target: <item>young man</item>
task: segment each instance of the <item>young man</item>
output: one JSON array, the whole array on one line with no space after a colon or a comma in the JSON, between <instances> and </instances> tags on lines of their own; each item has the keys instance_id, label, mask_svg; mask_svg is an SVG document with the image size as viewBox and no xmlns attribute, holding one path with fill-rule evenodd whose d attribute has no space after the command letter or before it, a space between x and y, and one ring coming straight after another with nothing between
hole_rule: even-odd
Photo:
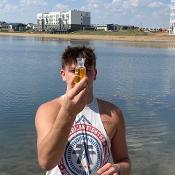
<instances>
[{"instance_id":1,"label":"young man","mask_svg":"<svg viewBox=\"0 0 175 175\"><path fill-rule=\"evenodd\" d=\"M93 94L93 82L96 78L97 73L96 66L96 57L93 49L90 48L84 47L67 47L62 55L62 65L61 74L62 78L66 83L67 89L64 95L41 105L37 112L35 122L37 134L37 146L39 165L45 170L47 170L47 175L93 175L97 174L104 175L130 175L131 164L129 159L125 135L125 128L124 119L121 111L119 108L108 102L95 98ZM76 83L74 82L75 76L76 58L81 57L85 58L86 76L80 82Z\"/></svg>"}]
</instances>

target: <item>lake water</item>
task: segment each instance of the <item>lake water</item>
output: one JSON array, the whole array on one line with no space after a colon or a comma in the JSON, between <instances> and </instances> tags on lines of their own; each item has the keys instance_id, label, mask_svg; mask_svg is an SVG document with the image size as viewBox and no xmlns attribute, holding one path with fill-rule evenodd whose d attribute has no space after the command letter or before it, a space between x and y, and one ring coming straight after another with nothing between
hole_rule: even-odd
<instances>
[{"instance_id":1,"label":"lake water","mask_svg":"<svg viewBox=\"0 0 175 175\"><path fill-rule=\"evenodd\" d=\"M36 109L40 104L63 94L65 90L65 86L59 75L60 63L59 59L62 52L67 45L75 46L78 45L84 45L94 47L97 55L97 65L98 73L94 88L95 95L106 100L110 101L121 108L125 115L127 138L129 152L132 163L132 175L174 175L175 171L174 167L175 163L175 64L175 44L171 43L165 43L161 44L155 43L110 42L104 41L65 41L61 40L55 41L47 41L39 39L20 37L0 37L0 175L30 175L43 174L39 168L36 156L36 135L34 125L34 120Z\"/></svg>"}]
</instances>

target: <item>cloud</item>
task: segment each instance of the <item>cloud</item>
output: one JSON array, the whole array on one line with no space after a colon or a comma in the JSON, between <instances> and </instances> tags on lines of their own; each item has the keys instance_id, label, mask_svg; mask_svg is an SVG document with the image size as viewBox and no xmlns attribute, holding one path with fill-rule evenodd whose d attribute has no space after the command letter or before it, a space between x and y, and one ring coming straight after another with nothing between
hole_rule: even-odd
<instances>
[{"instance_id":1,"label":"cloud","mask_svg":"<svg viewBox=\"0 0 175 175\"><path fill-rule=\"evenodd\" d=\"M134 7L138 7L140 2L140 0L130 0L130 5Z\"/></svg>"},{"instance_id":2,"label":"cloud","mask_svg":"<svg viewBox=\"0 0 175 175\"><path fill-rule=\"evenodd\" d=\"M23 6L27 6L25 5L29 6L42 5L43 6L47 5L47 0L20 0L20 4Z\"/></svg>"},{"instance_id":3,"label":"cloud","mask_svg":"<svg viewBox=\"0 0 175 175\"><path fill-rule=\"evenodd\" d=\"M56 5L54 9L54 11L61 11L59 12L70 10L69 6L68 5L64 5L64 4L59 3L57 4Z\"/></svg>"},{"instance_id":4,"label":"cloud","mask_svg":"<svg viewBox=\"0 0 175 175\"><path fill-rule=\"evenodd\" d=\"M93 14L96 14L102 12L104 13L105 7L104 8L105 4L101 1L97 0L91 0L87 1L87 4L83 5L80 9L85 11L89 11Z\"/></svg>"},{"instance_id":5,"label":"cloud","mask_svg":"<svg viewBox=\"0 0 175 175\"><path fill-rule=\"evenodd\" d=\"M100 0L88 0L86 5L82 6L81 9L81 10L90 11L91 13L92 18L92 22L97 21L101 21L101 23L118 23L122 22L122 17L124 20L124 16L128 15L129 13L131 16L140 4L140 0L113 0L109 2L105 2Z\"/></svg>"},{"instance_id":6,"label":"cloud","mask_svg":"<svg viewBox=\"0 0 175 175\"><path fill-rule=\"evenodd\" d=\"M148 4L148 7L153 8L158 8L163 6L164 4L162 2L158 1L159 2L152 2Z\"/></svg>"},{"instance_id":7,"label":"cloud","mask_svg":"<svg viewBox=\"0 0 175 175\"><path fill-rule=\"evenodd\" d=\"M5 0L4 0L0 2L0 14L2 15L4 13L12 12L17 9L17 5L14 5L9 3Z\"/></svg>"},{"instance_id":8,"label":"cloud","mask_svg":"<svg viewBox=\"0 0 175 175\"><path fill-rule=\"evenodd\" d=\"M138 7L140 3L140 0L112 0L112 2L108 5L110 6L114 6L119 8L123 7L122 8L126 9L127 8Z\"/></svg>"},{"instance_id":9,"label":"cloud","mask_svg":"<svg viewBox=\"0 0 175 175\"><path fill-rule=\"evenodd\" d=\"M99 23L97 24L109 23L113 23L129 25L144 26L158 26L167 25L169 22L169 11L170 7L169 4L171 3L163 3L163 1L159 0L113 0L109 1L99 0L87 0L85 4L81 7L81 10L90 11L91 13L91 19L92 24ZM148 18L151 14L152 18ZM156 9L156 14L155 11L155 7ZM161 20L164 19L164 21ZM161 23L163 22L164 24Z\"/></svg>"}]
</instances>

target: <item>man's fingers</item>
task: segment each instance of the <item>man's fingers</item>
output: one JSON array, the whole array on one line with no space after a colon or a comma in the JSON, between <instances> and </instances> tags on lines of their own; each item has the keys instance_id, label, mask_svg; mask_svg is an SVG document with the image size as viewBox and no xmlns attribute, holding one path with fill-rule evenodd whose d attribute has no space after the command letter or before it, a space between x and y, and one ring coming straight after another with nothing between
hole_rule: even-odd
<instances>
[{"instance_id":1,"label":"man's fingers","mask_svg":"<svg viewBox=\"0 0 175 175\"><path fill-rule=\"evenodd\" d=\"M104 174L107 175L115 175L116 173L116 171L114 167L112 165L107 171L106 170Z\"/></svg>"},{"instance_id":2,"label":"man's fingers","mask_svg":"<svg viewBox=\"0 0 175 175\"><path fill-rule=\"evenodd\" d=\"M86 77L82 79L79 83L75 84L74 88L71 89L69 95L69 96L71 99L75 97L77 95L84 89L88 87L87 78L88 77Z\"/></svg>"},{"instance_id":3,"label":"man's fingers","mask_svg":"<svg viewBox=\"0 0 175 175\"><path fill-rule=\"evenodd\" d=\"M116 168L110 163L106 163L104 166L97 171L97 174L102 175L118 175L117 171L116 173Z\"/></svg>"},{"instance_id":4,"label":"man's fingers","mask_svg":"<svg viewBox=\"0 0 175 175\"><path fill-rule=\"evenodd\" d=\"M84 97L87 91L87 89L85 87L84 89L80 91L78 95L77 96L76 95L77 99L82 99L84 100L86 99L81 97ZM83 101L82 100L83 104L85 103L86 104L86 101L85 101L84 102Z\"/></svg>"},{"instance_id":5,"label":"man's fingers","mask_svg":"<svg viewBox=\"0 0 175 175\"><path fill-rule=\"evenodd\" d=\"M112 164L111 163L107 163L97 171L98 174L102 174L103 173L110 169L112 166Z\"/></svg>"}]
</instances>

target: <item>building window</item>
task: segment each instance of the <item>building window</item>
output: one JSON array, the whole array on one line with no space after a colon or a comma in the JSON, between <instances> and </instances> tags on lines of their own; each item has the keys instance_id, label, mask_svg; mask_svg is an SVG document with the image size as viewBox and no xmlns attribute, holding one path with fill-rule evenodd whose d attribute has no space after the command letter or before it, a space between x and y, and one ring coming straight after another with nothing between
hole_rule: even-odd
<instances>
[{"instance_id":1,"label":"building window","mask_svg":"<svg viewBox=\"0 0 175 175\"><path fill-rule=\"evenodd\" d=\"M64 21L64 17L65 17L63 13L62 18Z\"/></svg>"}]
</instances>

